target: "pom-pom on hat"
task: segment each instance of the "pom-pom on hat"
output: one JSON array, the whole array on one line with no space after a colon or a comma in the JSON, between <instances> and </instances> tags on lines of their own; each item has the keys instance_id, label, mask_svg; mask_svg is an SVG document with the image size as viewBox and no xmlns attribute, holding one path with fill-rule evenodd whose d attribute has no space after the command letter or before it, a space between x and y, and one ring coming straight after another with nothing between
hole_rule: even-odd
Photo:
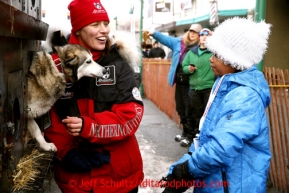
<instances>
[{"instance_id":1,"label":"pom-pom on hat","mask_svg":"<svg viewBox=\"0 0 289 193\"><path fill-rule=\"evenodd\" d=\"M72 29L72 33L74 33L78 31L82 28L92 23L100 21L108 21L109 23L109 18L107 13L105 9L99 0L73 0L68 6L69 11L70 9L70 14Z\"/></svg>"},{"instance_id":2,"label":"pom-pom on hat","mask_svg":"<svg viewBox=\"0 0 289 193\"><path fill-rule=\"evenodd\" d=\"M262 60L263 56L266 51L267 47L268 37L270 33L270 29L271 25L266 23L262 21L258 23L248 19L236 17L226 20L216 27L212 35L207 38L206 43L207 49L218 56L221 60L230 65L234 68L238 70L244 70L258 64Z\"/></svg>"}]
</instances>

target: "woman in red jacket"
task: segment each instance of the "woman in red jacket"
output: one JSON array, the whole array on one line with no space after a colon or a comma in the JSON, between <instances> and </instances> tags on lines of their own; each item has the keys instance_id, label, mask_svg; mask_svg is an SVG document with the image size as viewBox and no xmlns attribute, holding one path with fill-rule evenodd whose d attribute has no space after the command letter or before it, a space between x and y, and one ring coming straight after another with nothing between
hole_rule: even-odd
<instances>
[{"instance_id":1,"label":"woman in red jacket","mask_svg":"<svg viewBox=\"0 0 289 193\"><path fill-rule=\"evenodd\" d=\"M108 73L101 78L95 78L83 77L71 86L68 82L66 93L57 102L50 112L51 126L45 130L45 137L56 145L57 149L57 156L59 159L55 164L55 179L62 192L70 193L74 192L78 193L91 192L113 193L117 192L130 193L138 192L138 186L142 181L144 176L142 160L138 144L135 135L141 121L143 114L143 104L141 96L134 79L133 65L139 65L136 63L137 59L141 58L141 54L133 54L138 47L125 46L121 44L125 41L114 40L114 44L108 36L110 31L109 26L109 18L106 11L98 0L73 0L68 7L70 11L72 29L69 43L78 44L88 49L93 55L94 60L105 68Z\"/></svg>"}]
</instances>

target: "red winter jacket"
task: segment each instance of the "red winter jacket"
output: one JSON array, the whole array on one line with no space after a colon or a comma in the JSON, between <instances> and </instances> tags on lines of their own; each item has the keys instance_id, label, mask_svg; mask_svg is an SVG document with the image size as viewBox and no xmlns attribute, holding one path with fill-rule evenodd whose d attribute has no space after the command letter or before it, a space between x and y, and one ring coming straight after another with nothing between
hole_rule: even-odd
<instances>
[{"instance_id":1,"label":"red winter jacket","mask_svg":"<svg viewBox=\"0 0 289 193\"><path fill-rule=\"evenodd\" d=\"M138 144L134 134L137 130L142 119L144 109L141 97L136 85L131 68L120 56L116 49L112 49L109 57L103 57L96 62L109 69L109 77L97 79L85 77L81 79L71 87L71 83L67 83L67 89L62 98L58 100L54 107L50 111L51 126L45 130L45 137L56 145L57 149L57 155L60 161L55 164L55 179L62 192L84 192L89 191L107 193L121 192L126 193L138 186L142 181L144 176L143 171L143 164ZM65 171L60 164L62 159L71 148L81 148L79 147L99 151L109 151L110 155L110 164L105 164L86 173L73 173ZM65 116L80 116L83 120L83 128L79 137L74 137L69 135L61 121ZM54 55L53 57L56 64L58 59Z\"/></svg>"}]
</instances>

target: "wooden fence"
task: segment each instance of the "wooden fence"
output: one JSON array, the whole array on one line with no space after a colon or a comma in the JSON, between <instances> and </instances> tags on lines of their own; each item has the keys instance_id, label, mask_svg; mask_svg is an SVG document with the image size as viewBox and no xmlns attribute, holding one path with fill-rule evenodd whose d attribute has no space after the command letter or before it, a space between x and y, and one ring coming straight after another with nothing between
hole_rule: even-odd
<instances>
[{"instance_id":1,"label":"wooden fence","mask_svg":"<svg viewBox=\"0 0 289 193\"><path fill-rule=\"evenodd\" d=\"M268 82L270 90L271 96L271 103L267 109L267 113L270 129L270 143L272 155L270 168L269 173L269 177L275 186L283 192L289 192L289 146L288 142L289 132L289 96L288 92L289 86L289 74L288 69L283 71L283 70L267 67L269 68L264 68L264 75Z\"/></svg>"},{"instance_id":2,"label":"wooden fence","mask_svg":"<svg viewBox=\"0 0 289 193\"><path fill-rule=\"evenodd\" d=\"M145 97L151 101L162 111L170 117L174 121L179 124L180 122L179 117L176 111L175 98L175 86L171 87L168 83L168 75L169 69L171 65L171 59L164 59L160 60L156 59L143 59L142 80L144 91Z\"/></svg>"},{"instance_id":3,"label":"wooden fence","mask_svg":"<svg viewBox=\"0 0 289 193\"><path fill-rule=\"evenodd\" d=\"M269 173L269 178L273 183L274 186L284 192L289 192L289 145L288 141L289 135L289 96L288 92L289 86L289 74L288 70L283 70L267 67L264 70L264 75L269 84L271 95L271 102L267 110L267 114L270 131L270 145L272 156ZM170 59L163 60L149 59L143 59L142 75L142 79L145 97L152 101L156 106L170 117L174 121L179 124L179 118L175 108L175 99L174 101L175 86L172 87L168 85L167 77L171 63Z\"/></svg>"}]
</instances>

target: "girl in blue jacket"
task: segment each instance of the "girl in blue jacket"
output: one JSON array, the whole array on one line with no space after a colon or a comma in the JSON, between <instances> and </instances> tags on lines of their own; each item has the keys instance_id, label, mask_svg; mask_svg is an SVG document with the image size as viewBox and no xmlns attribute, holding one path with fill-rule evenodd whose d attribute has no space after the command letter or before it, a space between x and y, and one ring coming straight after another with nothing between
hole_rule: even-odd
<instances>
[{"instance_id":1,"label":"girl in blue jacket","mask_svg":"<svg viewBox=\"0 0 289 193\"><path fill-rule=\"evenodd\" d=\"M200 133L199 139L194 140L198 143L193 143L190 148L189 153L185 154L179 161L172 165L169 172L168 179L164 192L181 192L185 190L190 186L194 186L194 193L207 193L211 192L218 193L245 193L249 192L260 193L265 193L267 176L271 157L268 134L269 130L265 110L270 102L270 94L267 82L264 77L263 73L259 71L254 64L258 64L261 60L266 50L267 46L268 37L270 33L270 24L267 24L263 21L259 23L243 18L236 17L227 20L220 24L214 31L212 36L207 38L207 48L214 54L210 59L212 69L214 73L218 77L214 84L208 103L199 125Z\"/></svg>"}]
</instances>

